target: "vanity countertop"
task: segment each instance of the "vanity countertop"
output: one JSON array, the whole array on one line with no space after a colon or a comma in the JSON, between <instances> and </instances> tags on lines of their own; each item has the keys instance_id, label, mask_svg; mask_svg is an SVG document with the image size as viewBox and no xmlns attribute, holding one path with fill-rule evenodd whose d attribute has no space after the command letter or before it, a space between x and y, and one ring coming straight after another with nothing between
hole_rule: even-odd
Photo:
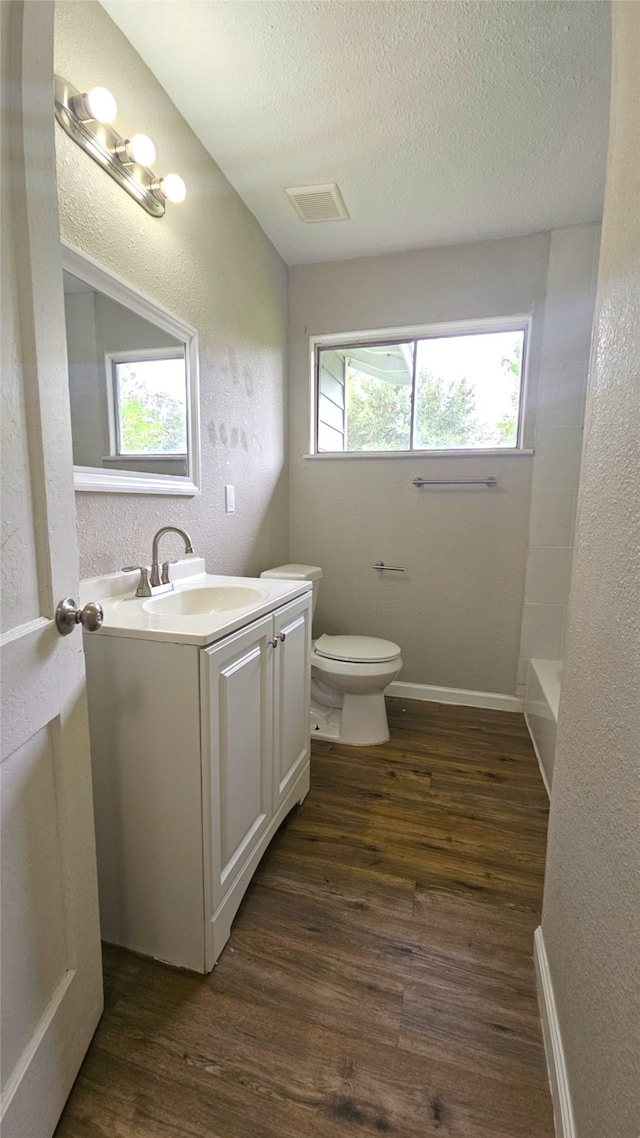
<instances>
[{"instance_id":1,"label":"vanity countertop","mask_svg":"<svg viewBox=\"0 0 640 1138\"><path fill-rule=\"evenodd\" d=\"M140 574L122 572L83 580L80 584L80 604L98 600L104 611L104 625L93 636L113 636L206 646L231 634L309 591L311 586L310 582L206 574L203 558L184 559L172 567L174 591L160 591L151 598L139 598L134 595ZM154 611L163 607L164 598L175 598L201 590L221 590L232 596L235 588L243 599L248 589L257 594L250 603L231 608L228 601L222 611L176 613Z\"/></svg>"}]
</instances>

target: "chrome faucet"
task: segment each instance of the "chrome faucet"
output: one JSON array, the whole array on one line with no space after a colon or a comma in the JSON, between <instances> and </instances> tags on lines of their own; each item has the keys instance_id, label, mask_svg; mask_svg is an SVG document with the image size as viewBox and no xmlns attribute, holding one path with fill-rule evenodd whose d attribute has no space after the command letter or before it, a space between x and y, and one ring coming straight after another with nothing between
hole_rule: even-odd
<instances>
[{"instance_id":1,"label":"chrome faucet","mask_svg":"<svg viewBox=\"0 0 640 1138\"><path fill-rule=\"evenodd\" d=\"M182 529L176 526L164 526L158 530L153 539L152 550L152 559L150 581L151 588L155 588L163 584L171 584L169 576L169 560L162 563L162 578L160 575L160 567L158 557L158 547L160 538L166 533L171 532L176 533L183 538L185 545L185 554L193 554L194 550L189 535Z\"/></svg>"}]
</instances>

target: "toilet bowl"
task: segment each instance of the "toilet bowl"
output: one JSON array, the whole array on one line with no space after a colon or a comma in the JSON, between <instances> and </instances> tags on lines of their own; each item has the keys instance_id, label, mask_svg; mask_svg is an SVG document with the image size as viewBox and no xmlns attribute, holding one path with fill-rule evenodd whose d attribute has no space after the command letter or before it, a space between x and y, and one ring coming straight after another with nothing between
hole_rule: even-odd
<instances>
[{"instance_id":1,"label":"toilet bowl","mask_svg":"<svg viewBox=\"0 0 640 1138\"><path fill-rule=\"evenodd\" d=\"M393 642L373 637L342 635L321 635L311 646L311 733L316 738L333 740L357 746L375 745L386 741L390 738L383 692L398 675L402 667L401 648ZM313 582L313 604L315 609L318 585L323 573L318 567L295 564L288 564L264 571L260 576L288 580L308 580Z\"/></svg>"}]
</instances>

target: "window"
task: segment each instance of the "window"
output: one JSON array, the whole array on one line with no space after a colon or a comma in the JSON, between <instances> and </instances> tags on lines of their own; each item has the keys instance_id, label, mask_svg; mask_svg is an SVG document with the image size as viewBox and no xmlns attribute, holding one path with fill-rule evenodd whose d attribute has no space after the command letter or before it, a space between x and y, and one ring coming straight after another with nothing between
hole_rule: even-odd
<instances>
[{"instance_id":1,"label":"window","mask_svg":"<svg viewBox=\"0 0 640 1138\"><path fill-rule=\"evenodd\" d=\"M107 368L111 373L112 404L110 410L111 454L120 456L147 455L185 455L187 450L187 406L185 361L183 348L163 349L112 353L107 355Z\"/></svg>"},{"instance_id":2,"label":"window","mask_svg":"<svg viewBox=\"0 0 640 1138\"><path fill-rule=\"evenodd\" d=\"M477 329L462 325L445 333L431 332L409 337L336 342L316 345L316 452L392 452L516 448L520 445L521 397L523 386L523 364L526 354L527 320Z\"/></svg>"}]
</instances>

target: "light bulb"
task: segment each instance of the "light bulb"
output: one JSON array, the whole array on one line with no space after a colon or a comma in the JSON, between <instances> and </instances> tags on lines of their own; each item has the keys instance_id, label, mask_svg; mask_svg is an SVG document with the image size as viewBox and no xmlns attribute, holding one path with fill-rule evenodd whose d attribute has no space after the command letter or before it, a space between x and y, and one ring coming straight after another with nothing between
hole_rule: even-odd
<instances>
[{"instance_id":1,"label":"light bulb","mask_svg":"<svg viewBox=\"0 0 640 1138\"><path fill-rule=\"evenodd\" d=\"M117 104L115 99L109 90L103 87L95 87L90 90L86 96L84 96L84 101L92 118L99 122L106 124L113 122L117 114Z\"/></svg>"},{"instance_id":2,"label":"light bulb","mask_svg":"<svg viewBox=\"0 0 640 1138\"><path fill-rule=\"evenodd\" d=\"M156 154L156 150L151 138L141 133L137 133L127 142L127 150L133 161L143 166L148 167L152 165L155 160Z\"/></svg>"},{"instance_id":3,"label":"light bulb","mask_svg":"<svg viewBox=\"0 0 640 1138\"><path fill-rule=\"evenodd\" d=\"M170 173L160 181L160 185L161 191L168 200L174 203L179 203L185 200L186 194L186 187L184 182L180 176L174 173Z\"/></svg>"}]
</instances>

